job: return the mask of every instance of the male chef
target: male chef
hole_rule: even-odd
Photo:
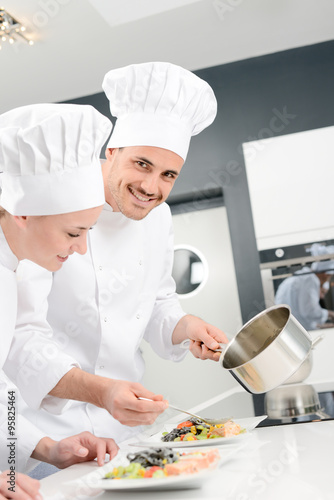
[[[10,357],[5,368],[7,373],[19,387],[30,408],[25,415],[56,438],[86,429],[97,435],[112,436],[118,443],[133,434],[135,425],[152,424],[168,405],[161,395],[156,395],[139,384],[144,372],[144,363],[139,346],[144,338],[162,358],[178,361],[183,359],[185,352],[179,344],[190,338],[190,350],[196,358],[218,360],[219,354],[213,352],[220,342],[228,342],[223,332],[182,310],[175,292],[175,283],[171,276],[173,257],[173,239],[171,213],[165,202],[182,168],[187,155],[191,136],[198,134],[215,120],[217,104],[213,91],[207,83],[190,72],[173,64],[157,62],[132,65],[107,72],[103,82],[103,88],[110,102],[110,111],[118,119],[106,151],[106,161],[102,164],[106,202],[103,212],[89,236],[89,250],[85,256],[72,256],[53,277],[28,262],[22,266],[18,276],[20,293],[20,315]],[[139,396],[154,401],[142,401]]]

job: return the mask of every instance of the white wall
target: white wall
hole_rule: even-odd
[[[225,331],[230,338],[234,336],[242,325],[239,301],[226,211],[225,207],[217,208],[173,216],[175,236],[175,245],[187,244],[196,248],[206,257],[209,267],[209,276],[207,282],[197,295],[181,299],[182,306],[186,312],[196,315]],[[238,385],[231,375],[214,362],[197,360],[189,353],[184,361],[177,363],[163,360],[156,355],[147,343],[143,342],[142,348],[146,364],[146,371],[144,379],[144,386],[157,393],[161,393],[172,402],[184,408],[190,408],[229,389]]]

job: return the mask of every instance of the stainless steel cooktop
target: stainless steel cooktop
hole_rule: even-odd
[[[224,415],[234,416],[232,418],[242,418],[267,414],[268,416],[259,426],[266,427],[274,425],[287,425],[293,423],[302,423],[323,420],[334,420],[334,380],[333,382],[312,384],[297,384],[294,386],[285,385],[289,390],[291,396],[288,402],[284,418],[272,418],[268,412],[268,406],[265,402],[265,394],[253,395],[242,389],[236,388],[228,391],[220,396],[213,398],[201,406],[201,413],[215,418]],[[300,386],[307,385],[310,389],[314,390],[315,397],[320,405],[319,412],[311,406],[305,408],[304,412],[296,411],[295,406],[299,404],[298,397],[300,390]],[[294,394],[296,394],[296,401],[293,401]]]

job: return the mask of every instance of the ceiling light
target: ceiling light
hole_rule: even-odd
[[[26,27],[22,25],[19,21],[14,18],[6,11],[2,8],[0,8],[0,28],[1,40],[4,42],[8,40],[10,44],[14,44],[14,43],[19,41],[23,41],[30,45],[33,45],[33,41],[26,37],[24,33],[26,31]],[[0,47],[1,50],[1,44]]]

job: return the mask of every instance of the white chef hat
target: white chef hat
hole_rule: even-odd
[[[99,158],[101,149],[108,138],[112,127],[111,121],[89,105],[59,104],[35,104],[17,108],[0,115],[0,171],[2,171],[2,190],[0,198],[0,206],[13,215],[51,215],[78,211],[102,205],[105,201],[101,166]]]
[[[319,273],[334,274],[334,260],[325,260],[323,261],[312,262],[311,268],[314,272]],[[334,245],[328,245],[328,246],[318,243],[314,243],[310,248],[311,255],[316,256],[323,256],[327,255],[334,254]]]
[[[108,144],[109,148],[132,146],[153,146],[167,149],[176,153],[185,160],[188,152],[191,136],[198,134],[212,123],[217,113],[217,102],[212,89],[209,84],[188,70],[170,63],[161,62],[140,63],[109,71],[104,78],[102,86],[110,103],[111,114],[117,118],[113,133]]]

